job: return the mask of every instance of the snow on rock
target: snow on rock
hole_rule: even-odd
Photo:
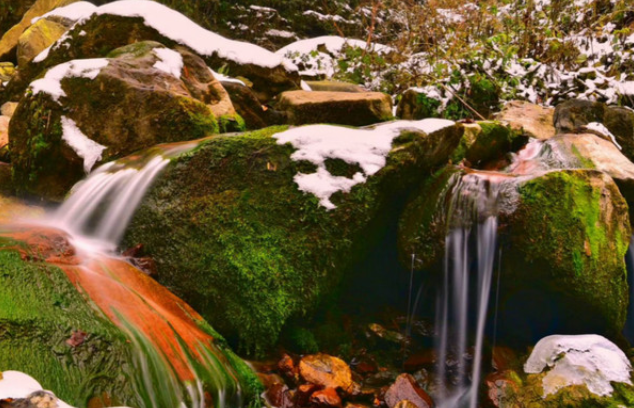
[[[622,147],[617,142],[615,137],[603,124],[596,122],[592,122],[584,126],[587,129],[598,133],[610,139],[619,150],[622,150]]]
[[[300,73],[301,75],[310,76],[324,75],[328,77],[333,77],[335,70],[335,59],[342,55],[343,50],[345,46],[367,49],[380,53],[388,53],[395,50],[388,46],[372,43],[368,44],[364,41],[336,36],[323,36],[314,38],[296,41],[282,48],[276,52],[277,55],[292,60],[294,64],[301,64],[305,67]],[[329,53],[318,51],[323,46]]]
[[[62,88],[61,83],[62,79],[70,77],[78,77],[91,79],[95,79],[101,70],[109,64],[108,59],[100,58],[98,59],[74,60],[56,66],[50,69],[43,78],[36,80],[31,83],[30,87],[34,94],[42,92],[50,95],[52,99],[58,102],[59,98],[66,95]]]
[[[97,161],[102,158],[102,154],[106,147],[90,139],[85,135],[81,131],[73,120],[63,116],[62,115],[61,120],[63,133],[62,138],[84,161],[84,170],[89,173]]]
[[[425,119],[418,121],[398,121],[376,126],[372,128],[357,129],[330,125],[314,125],[295,128],[274,135],[278,144],[290,143],[298,150],[290,157],[296,161],[305,160],[317,165],[317,172],[310,174],[298,173],[294,179],[301,191],[314,194],[320,200],[320,204],[330,211],[336,207],[329,199],[337,191],[348,192],[356,185],[365,182],[368,176],[372,176],[385,166],[387,156],[391,150],[393,139],[400,135],[403,130],[414,129],[430,134],[449,126],[455,125],[454,121],[439,119]],[[351,178],[331,175],[327,169],[325,163],[327,159],[340,159],[351,165],[358,164],[362,171],[357,173]]]
[[[227,76],[223,74],[217,72],[209,68],[210,71],[214,77],[216,79],[221,82],[226,82],[238,84],[243,86],[247,86],[243,81],[232,77]]]
[[[66,6],[57,8],[39,17],[32,19],[31,23],[33,24],[42,19],[49,17],[60,17],[71,20],[76,21],[81,19],[88,15],[92,14],[98,7],[89,2],[85,1],[79,1]]]
[[[624,353],[615,345],[604,337],[597,335],[577,335],[573,336],[553,335],[544,338],[538,342],[526,363],[524,367],[525,372],[531,374],[538,374],[546,369],[550,368],[543,380],[544,398],[550,394],[555,394],[559,389],[572,385],[586,385],[589,391],[600,396],[612,395],[613,388],[610,382],[626,383],[632,385],[631,376],[632,367]]]
[[[220,57],[233,61],[239,64],[252,64],[270,68],[274,68],[281,65],[289,72],[295,72],[297,68],[281,57],[263,48],[253,44],[228,39],[201,27],[182,14],[154,1],[146,0],[120,0],[95,8],[86,7],[73,9],[72,17],[80,20],[75,24],[81,24],[94,15],[113,15],[125,17],[138,17],[143,18],[146,25],[155,29],[162,35],[176,42],[187,46],[199,54],[205,56],[216,54]],[[42,61],[48,54],[48,49],[36,58],[36,62]],[[59,46],[63,42],[61,38],[53,47]]]
[[[43,390],[43,388],[37,380],[26,374],[18,371],[5,371],[0,373],[0,400],[9,399],[25,399],[35,392],[42,391],[50,395],[56,402],[55,406],[58,408],[73,408],[72,406],[56,398],[52,392]],[[127,408],[125,407],[116,407],[119,408]]]
[[[177,52],[170,49],[164,48],[157,48],[152,50],[159,59],[160,60],[155,63],[154,68],[155,68],[171,75],[178,79],[181,79],[181,74],[184,64],[181,54]]]

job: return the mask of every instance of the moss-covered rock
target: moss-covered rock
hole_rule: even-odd
[[[507,245],[502,248],[502,275],[505,289],[501,291],[501,325],[510,325],[519,340],[541,338],[555,327],[565,334],[598,333],[618,341],[625,321],[629,295],[624,258],[630,239],[630,228],[627,204],[613,180],[606,174],[590,170],[550,172],[519,185],[520,198],[517,209],[511,214],[501,217],[501,223],[507,225],[504,234]],[[528,297],[534,298],[535,304],[529,308],[518,304]],[[517,311],[527,317],[524,321],[517,321]]]
[[[287,123],[287,118],[286,114],[266,106],[259,101],[252,89],[245,85],[234,81],[221,81],[221,83],[229,95],[232,103],[236,111],[244,120],[246,128],[250,130],[255,130],[270,126],[283,125]]]
[[[106,161],[126,156],[138,150],[158,143],[197,139],[219,131],[219,121],[230,131],[241,127],[228,95],[200,58],[182,48],[172,51],[157,43],[141,42],[113,51],[94,79],[68,76],[60,80],[64,94],[57,100],[45,92],[29,93],[21,100],[10,127],[10,144],[15,181],[20,193],[33,195],[59,201],[73,185],[82,178],[87,170],[85,157],[79,157],[82,152],[69,146],[69,140],[76,137],[64,130],[63,121],[70,119],[87,138],[105,147],[99,160]],[[157,66],[161,52],[169,52],[183,60],[182,72],[169,73]]]
[[[310,173],[316,171],[313,164],[290,159],[295,149],[290,145],[279,145],[271,135],[285,129],[277,127],[236,136],[212,138],[194,152],[173,162],[150,192],[135,216],[125,240],[129,246],[141,242],[158,263],[160,281],[187,301],[225,335],[240,342],[245,350],[258,352],[274,343],[283,325],[289,318],[307,313],[338,284],[346,267],[361,256],[383,214],[429,170],[445,161],[460,139],[462,131],[457,125],[429,135],[419,132],[406,132],[395,140],[385,167],[348,193],[337,193],[330,198],[338,208],[328,212],[313,195],[300,192],[293,179],[299,172]]]
[[[426,95],[426,94],[415,89],[409,89],[401,95],[397,108],[396,115],[399,118],[406,120],[418,120],[426,118],[435,118],[440,116],[441,101]]]
[[[156,41],[168,47],[173,48],[180,44],[176,41],[163,35],[154,28],[146,24],[142,17],[128,17],[106,14],[94,14],[90,18],[75,26],[65,36],[62,44],[56,43],[43,61],[30,63],[23,67],[16,78],[9,84],[7,92],[12,99],[18,100],[30,82],[51,67],[75,59],[80,59],[104,57],[117,48],[143,41]],[[223,57],[216,52],[209,55],[201,55],[207,65],[216,70],[222,68],[234,77],[245,77],[250,81],[256,94],[261,101],[268,101],[282,91],[298,88],[299,78],[297,73],[281,63],[272,67],[249,62],[237,62],[233,59]],[[239,53],[240,42],[235,42],[236,52]],[[223,38],[218,41],[229,41]]]
[[[408,204],[400,221],[399,238],[399,253],[402,264],[410,267],[412,254],[416,255],[415,269],[440,273],[445,249],[445,237],[450,228],[468,226],[489,215],[497,215],[499,219],[499,240],[501,247],[498,334],[524,344],[531,343],[555,330],[570,334],[590,332],[602,334],[619,341],[628,303],[628,295],[624,257],[629,244],[630,234],[628,206],[615,183],[608,175],[594,170],[555,171],[530,177],[497,176],[457,173],[457,168],[449,167],[428,180]],[[463,188],[481,208],[490,191],[499,191],[491,203],[477,212],[479,218],[472,221],[468,205],[466,215],[456,211],[456,196]],[[470,183],[462,177],[481,177],[477,183]]]
[[[510,153],[518,150],[527,143],[528,138],[520,132],[513,130],[509,127],[498,122],[482,121],[477,123],[480,130],[476,132],[475,140],[469,145],[465,152],[465,159],[473,166],[477,168],[481,168],[490,162],[501,159]]]

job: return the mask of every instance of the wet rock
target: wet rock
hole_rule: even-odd
[[[365,379],[364,384],[373,387],[381,387],[390,384],[395,380],[399,373],[392,370],[386,369],[380,369],[378,372],[370,376]]]
[[[291,91],[282,94],[275,108],[288,114],[288,123],[294,125],[300,125],[318,123],[326,123],[356,126],[365,126],[385,121],[392,118],[391,98],[386,94],[373,92],[359,93],[325,92]]]
[[[25,65],[56,41],[67,31],[67,27],[47,19],[40,19],[34,24],[22,33],[18,40],[17,49],[17,60],[19,68]]]
[[[155,261],[150,257],[141,257],[137,258],[131,258],[130,263],[136,267],[144,273],[154,279],[158,279],[158,269]]]
[[[316,407],[333,408],[341,408],[342,404],[341,399],[334,388],[325,388],[327,389],[317,391],[313,393],[309,400],[311,405]]]
[[[0,151],[1,151],[6,147],[8,146],[9,142],[9,129],[10,117],[6,116],[0,116]],[[6,160],[1,160],[4,161]]]
[[[495,116],[496,120],[507,124],[515,131],[522,132],[529,137],[541,140],[547,140],[556,135],[556,130],[554,126],[554,108],[547,108],[524,101],[511,101],[505,105],[502,111]]]
[[[430,408],[433,406],[433,402],[431,398],[423,389],[419,387],[414,378],[408,374],[402,374],[397,377],[395,382],[388,390],[385,395],[385,401],[389,408],[393,408],[397,406],[397,404],[404,400],[407,400],[418,408]]]
[[[88,77],[68,76],[61,80],[62,96],[41,92],[30,94],[21,100],[9,130],[14,178],[21,194],[42,197],[52,200],[61,200],[69,189],[99,163],[128,155],[140,149],[160,143],[196,139],[218,132],[220,119],[230,117],[235,114],[228,95],[200,58],[183,49],[170,50],[158,43],[142,42],[116,50]],[[183,61],[179,72],[168,72],[160,64],[164,55]]]
[[[527,143],[528,139],[527,137],[498,122],[484,122],[476,122],[480,130],[475,132],[475,140],[467,147],[464,157],[474,168],[483,168],[490,162],[504,158],[507,154],[517,151]],[[471,133],[465,131],[465,137]]]
[[[308,356],[301,359],[299,366],[300,374],[305,381],[322,386],[326,388],[339,389],[346,391],[352,389],[353,382],[350,368],[345,362],[338,358],[325,354],[319,354]]]
[[[86,340],[86,338],[87,334],[81,330],[77,330],[73,332],[71,336],[66,342],[69,346],[75,348],[82,345]]]
[[[266,390],[278,384],[284,384],[284,379],[278,375],[277,374],[273,374],[257,373],[258,378]]]

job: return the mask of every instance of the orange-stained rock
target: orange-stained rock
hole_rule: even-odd
[[[402,400],[394,407],[397,408],[418,408],[417,405],[408,400]]]
[[[296,393],[295,398],[295,402],[297,406],[307,406],[313,393],[323,388],[317,384],[308,384],[303,384],[298,387]]]
[[[341,389],[345,391],[352,389],[353,384],[350,367],[345,362],[338,358],[325,354],[310,355],[302,358],[299,365],[300,373],[303,379],[308,382],[320,385],[327,388]]]
[[[267,390],[265,395],[267,400],[273,407],[282,408],[289,408],[293,406],[292,400],[290,396],[290,392],[287,386],[283,384],[276,384]]]
[[[404,370],[409,372],[418,370],[419,369],[427,367],[434,366],[436,362],[436,354],[434,350],[423,350],[423,351],[410,355],[407,359],[404,364]]]
[[[419,387],[414,378],[408,374],[402,374],[397,377],[395,382],[388,390],[385,395],[385,401],[389,408],[395,408],[400,401],[407,400],[414,404],[418,408],[430,408],[433,406],[433,402],[431,398],[423,389]]]
[[[279,362],[278,361],[277,367],[280,373],[287,379],[292,381],[296,383],[299,381],[299,368],[288,354],[285,354]]]
[[[313,406],[326,408],[327,407],[334,408],[341,407],[342,403],[341,399],[334,388],[327,388],[326,389],[314,392],[310,398],[310,404]]]

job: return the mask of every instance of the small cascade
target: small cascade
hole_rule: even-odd
[[[135,156],[102,165],[74,187],[69,197],[52,216],[52,224],[71,233],[75,239],[75,244],[90,251],[99,250],[106,252],[113,252],[121,239],[134,213],[152,182],[169,162],[169,157],[186,151],[193,147],[193,143],[182,143],[158,147],[141,156]]]
[[[446,192],[448,205],[447,214],[448,230],[445,241],[444,275],[438,295],[436,311],[437,343],[437,379],[440,385],[439,406],[445,408],[465,407],[474,408],[478,405],[478,385],[481,379],[482,357],[495,264],[500,257],[497,243],[498,215],[504,212],[511,212],[517,201],[517,182],[523,177],[518,174],[468,170],[464,173],[454,175]],[[530,163],[539,149],[535,146],[517,157],[513,164],[518,168],[522,162]]]
[[[154,180],[169,163],[171,157],[184,153],[196,146],[197,141],[158,146],[144,153],[103,165],[75,186],[67,200],[43,222],[33,221],[15,231],[13,238],[26,242],[31,235],[65,237],[76,251],[60,262],[57,258],[45,259],[49,263],[54,264],[64,271],[71,283],[88,298],[95,307],[126,334],[134,350],[134,366],[130,372],[139,399],[138,408],[171,407],[187,408],[224,407],[242,407],[242,393],[235,359],[215,343],[216,334],[205,325],[202,317],[184,302],[130,263],[116,252],[118,244],[142,199]]]

